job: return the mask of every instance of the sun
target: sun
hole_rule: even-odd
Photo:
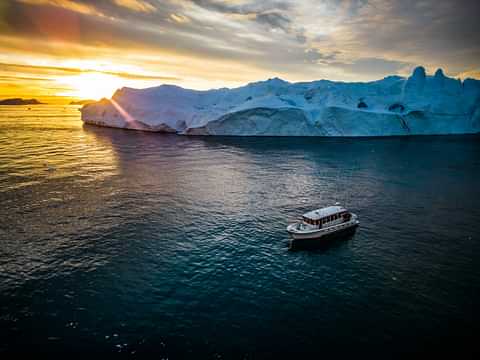
[[[116,90],[122,86],[122,79],[112,75],[96,72],[90,72],[77,75],[65,77],[59,79],[63,86],[67,86],[69,90],[58,95],[69,96],[84,99],[89,99],[98,100],[104,97],[110,98]]]

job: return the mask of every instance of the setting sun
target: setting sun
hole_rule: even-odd
[[[71,89],[60,94],[63,96],[69,96],[84,99],[89,99],[98,100],[104,97],[110,98],[115,91],[122,86],[122,82],[120,78],[112,75],[93,72],[65,77],[58,80],[59,83]]]

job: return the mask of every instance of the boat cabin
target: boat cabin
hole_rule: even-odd
[[[328,207],[311,211],[303,215],[302,218],[303,222],[310,225],[316,226],[320,228],[345,222],[350,220],[351,214],[344,208],[340,206],[331,206]]]

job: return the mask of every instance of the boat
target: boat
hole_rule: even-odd
[[[324,238],[351,232],[355,230],[360,223],[356,214],[352,213],[342,206],[336,205],[313,210],[302,215],[301,220],[287,226],[287,231],[291,236],[293,240],[306,240]]]

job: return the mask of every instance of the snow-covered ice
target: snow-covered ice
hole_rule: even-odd
[[[446,77],[440,68],[433,76],[427,76],[423,67],[417,67],[409,78],[390,76],[378,81],[359,83],[336,82],[324,80],[299,83],[290,83],[277,78],[248,84],[242,87],[231,89],[224,88],[205,91],[190,90],[171,85],[165,85],[144,89],[123,88],[116,91],[111,100],[107,99],[83,106],[81,110],[83,122],[105,126],[150,131],[169,132],[187,135],[289,136],[380,136],[434,134],[468,134],[480,132],[480,81],[472,79],[461,80]]]

